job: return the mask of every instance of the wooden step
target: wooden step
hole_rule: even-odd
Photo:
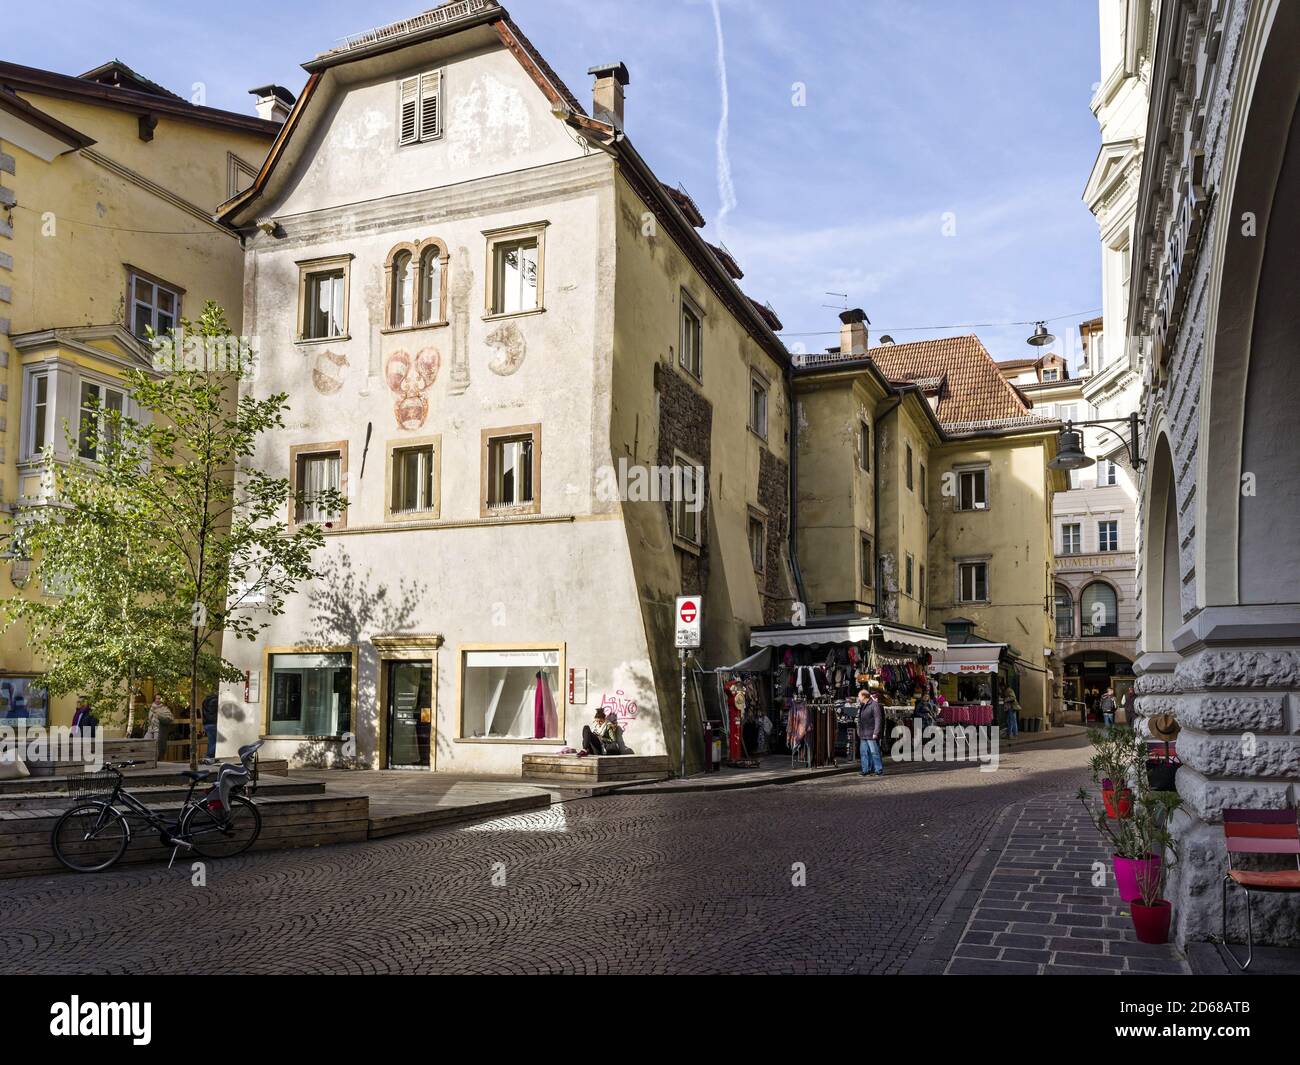
[[[577,755],[523,754],[522,777],[530,782],[561,781],[586,782],[604,782],[648,778],[665,777],[671,772],[667,755],[617,755],[581,757]]]

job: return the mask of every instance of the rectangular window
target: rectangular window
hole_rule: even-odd
[[[870,472],[871,466],[871,426],[863,420],[859,426],[859,468],[865,472]]]
[[[1098,487],[1105,486],[1115,486],[1118,482],[1118,468],[1116,464],[1108,460],[1103,459],[1098,462],[1096,483]]]
[[[763,573],[765,569],[766,539],[766,528],[764,520],[751,512],[748,523],[748,539],[754,571],[758,573]]]
[[[513,514],[540,512],[541,428],[539,422],[529,425],[482,430],[481,484],[480,515],[484,517]]]
[[[78,455],[82,458],[97,462],[104,447],[111,448],[115,437],[113,415],[121,415],[124,411],[125,395],[122,391],[82,380],[80,387],[78,434]]]
[[[988,508],[987,469],[960,471],[958,475],[958,510],[984,510]]]
[[[1061,536],[1062,540],[1061,553],[1065,555],[1076,555],[1081,553],[1081,525],[1077,523],[1066,523],[1061,526]]]
[[[768,387],[766,381],[756,373],[751,375],[750,400],[750,417],[749,428],[759,436],[766,439],[768,430]]]
[[[268,734],[274,736],[317,737],[340,737],[352,731],[352,653],[346,651],[314,653],[277,653],[269,655],[270,692]]]
[[[351,254],[320,259],[299,261],[299,340],[341,339],[347,337]]]
[[[1042,381],[1047,382],[1054,382],[1058,380],[1059,373],[1057,369],[1052,368],[1042,370]]]
[[[923,505],[925,504],[927,493],[927,473],[925,463],[919,464],[919,474],[920,492]]]
[[[441,71],[433,71],[402,79],[399,84],[399,144],[404,145],[428,141],[439,137],[441,133]]]
[[[141,339],[148,337],[150,328],[156,334],[168,333],[175,327],[180,314],[181,290],[148,276],[128,271],[128,302],[132,332]]]
[[[682,368],[698,379],[702,379],[702,314],[683,292],[681,310],[679,362]]]
[[[861,584],[865,587],[870,588],[874,586],[874,574],[875,562],[872,541],[870,537],[862,536],[860,543]]]
[[[914,560],[912,555],[907,554],[905,558],[905,594],[909,596],[914,596]]]
[[[1113,552],[1118,550],[1118,520],[1113,520],[1098,522],[1098,550],[1102,552]]]
[[[295,454],[295,492],[296,500],[295,523],[338,523],[341,515],[330,510],[326,501],[321,498],[322,494],[329,491],[342,492],[343,454],[341,450],[305,451]]]
[[[1068,490],[1079,490],[1080,486],[1080,471],[1077,469],[1072,469],[1068,471]]]
[[[678,540],[697,547],[702,544],[702,517],[705,487],[704,471],[700,465],[687,457],[679,454],[675,457],[672,481],[673,533]]]
[[[535,237],[530,239],[499,243],[494,246],[494,296],[492,314],[510,314],[533,310],[538,307],[538,243]]]
[[[926,599],[926,567],[922,564],[919,569],[919,575],[918,598],[920,603],[924,604]]]
[[[988,568],[985,562],[960,563],[958,567],[959,587],[959,601],[964,602],[989,602],[988,589]]]
[[[461,739],[559,739],[563,737],[563,695],[559,688],[563,665],[560,647],[552,646],[531,648],[505,647],[498,649],[463,649],[461,661]],[[551,695],[546,712],[542,716],[542,735],[538,736],[536,703],[539,674]]]
[[[28,445],[27,453],[36,457],[49,442],[50,414],[50,374],[35,374],[30,378],[29,387]]]
[[[914,486],[913,477],[913,450],[910,444],[906,446],[906,464],[905,475],[907,488],[912,491]]]
[[[391,484],[390,511],[393,516],[431,516],[438,510],[437,452],[433,443],[420,445],[394,448],[391,457]]]

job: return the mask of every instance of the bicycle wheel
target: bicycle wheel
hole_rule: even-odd
[[[56,823],[51,834],[51,842],[55,856],[65,867],[78,872],[92,872],[104,870],[114,865],[125,851],[130,839],[130,830],[125,817],[113,807],[103,802],[82,803],[65,812]]]
[[[212,813],[203,802],[196,803],[187,809],[180,823],[179,836],[190,843],[194,853],[206,858],[220,858],[233,857],[246,851],[258,838],[261,828],[261,815],[256,805],[243,796],[232,796],[229,818]]]

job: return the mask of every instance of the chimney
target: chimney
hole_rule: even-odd
[[[867,327],[870,323],[864,311],[859,308],[841,312],[839,316],[842,323],[840,333],[840,353],[846,355],[865,355],[867,350],[868,332]]]
[[[622,132],[624,119],[624,88],[630,81],[628,70],[622,62],[594,66],[587,72],[595,78],[593,89],[593,118],[610,124],[616,129]]]
[[[282,123],[286,120],[295,102],[295,95],[281,85],[267,85],[249,90],[256,98],[256,112],[260,119]]]

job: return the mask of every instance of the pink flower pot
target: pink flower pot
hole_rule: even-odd
[[[1129,902],[1142,897],[1139,878],[1148,879],[1158,875],[1161,859],[1156,855],[1150,855],[1142,859],[1131,859],[1113,855],[1113,867],[1117,890],[1122,900]]]

